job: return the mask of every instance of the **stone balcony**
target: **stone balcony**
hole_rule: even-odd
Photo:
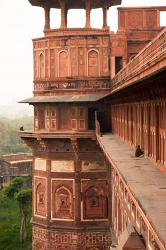
[[[112,85],[111,89],[112,93],[116,92],[122,89],[131,85],[133,85],[140,81],[149,77],[159,72],[166,70],[166,28],[153,40],[130,61],[112,80]]]
[[[23,138],[21,139],[28,138],[26,139],[30,138],[39,140],[42,139],[48,139],[55,138],[53,139],[64,138],[72,139],[83,138],[90,138],[95,139],[96,137],[96,131],[90,130],[81,132],[79,131],[69,131],[71,130],[66,131],[58,130],[60,131],[51,132],[44,130],[39,130],[37,131],[22,131],[18,132],[19,137]]]

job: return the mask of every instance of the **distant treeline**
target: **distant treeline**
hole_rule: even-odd
[[[10,119],[8,118],[1,118],[0,116],[0,155],[7,154],[17,153],[22,152],[30,152],[30,150],[23,142],[18,136],[17,133],[22,125],[25,131],[26,130],[31,130],[33,127],[33,117],[26,117]]]

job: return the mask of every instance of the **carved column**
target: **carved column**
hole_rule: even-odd
[[[64,0],[60,0],[61,12],[61,27],[62,29],[67,27],[67,13],[66,9],[65,2]]]
[[[103,28],[108,28],[107,21],[107,8],[105,5],[103,8]]]
[[[90,28],[90,10],[91,12],[90,4],[90,0],[86,0],[86,28]]]
[[[67,18],[68,10],[69,9],[65,8],[65,27],[67,27]]]
[[[44,5],[45,19],[45,23],[44,30],[50,29],[50,8],[47,4],[45,7]]]

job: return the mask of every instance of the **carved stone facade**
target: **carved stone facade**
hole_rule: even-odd
[[[33,248],[34,250],[39,249],[45,250],[49,249],[51,250],[55,249],[60,250],[64,249],[73,250],[109,250],[112,241],[111,238],[111,234],[107,232],[79,232],[81,233],[75,232],[65,232],[65,230],[61,233],[55,230],[51,231],[34,226],[33,229]]]
[[[125,189],[117,177],[119,173],[113,170],[105,156],[99,144],[98,135],[102,138],[103,133],[112,131],[120,136],[128,143],[139,144],[153,157],[157,155],[161,165],[165,164],[165,133],[163,129],[164,124],[165,101],[157,102],[152,104],[141,101],[138,105],[137,100],[148,95],[153,96],[154,92],[161,94],[163,89],[159,87],[149,92],[149,88],[143,88],[143,94],[137,90],[116,96],[116,91],[126,80],[131,86],[130,77],[136,77],[144,68],[143,60],[146,68],[153,61],[154,51],[150,51],[140,59],[138,52],[154,38],[162,29],[159,24],[159,10],[165,10],[165,7],[135,8],[119,8],[119,25],[117,34],[110,32],[107,23],[107,9],[112,5],[120,4],[121,0],[103,1],[92,0],[78,1],[69,1],[61,0],[49,1],[29,0],[32,5],[43,7],[45,12],[44,38],[33,39],[34,63],[34,96],[22,102],[34,105],[34,132],[23,131],[19,133],[22,139],[32,148],[34,160],[33,169],[33,250],[49,250],[53,249],[62,250],[108,250],[116,244],[120,233],[126,230],[127,226],[131,224],[137,232],[140,241],[138,226],[143,231],[145,221],[136,204],[127,193],[126,199]],[[85,28],[67,28],[67,11],[72,8],[86,8],[86,21]],[[103,29],[91,29],[90,17],[91,9],[100,7],[103,9]],[[50,8],[61,8],[61,25],[59,29],[50,29]],[[153,115],[156,111],[159,124],[157,134],[154,125]],[[129,213],[125,206],[130,205],[131,216],[137,221],[137,226],[129,220]],[[161,148],[160,152],[150,146],[155,139]],[[127,202],[122,204],[118,198],[122,193]],[[149,237],[155,237],[152,231],[148,229]],[[115,88],[115,94],[111,99],[109,96]],[[162,42],[158,40],[158,46],[162,48]],[[123,74],[121,68],[127,66]],[[152,55],[152,59],[149,63],[149,55]],[[132,64],[126,65],[131,60]],[[151,132],[147,136],[147,130]]]

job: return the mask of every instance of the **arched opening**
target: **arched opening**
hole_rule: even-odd
[[[93,49],[94,50],[90,50],[88,53],[88,76],[95,77],[95,76],[99,76],[99,55],[98,51],[97,51]]]
[[[42,52],[39,56],[39,70],[38,75],[40,79],[43,79],[45,76],[45,69],[44,56]]]
[[[105,194],[104,195],[104,190],[95,186],[90,186],[85,193],[84,200],[84,219],[96,219],[103,218],[107,217],[107,198]]]
[[[59,54],[59,77],[67,77],[68,75],[68,55],[67,51],[61,51]]]
[[[38,185],[36,189],[36,213],[40,215],[45,215],[46,208],[45,205],[46,207],[45,198],[45,188],[41,183],[39,184]]]
[[[64,218],[62,219],[68,218],[72,218],[73,209],[72,208],[72,194],[69,189],[65,188],[67,187],[61,186],[63,187],[58,188],[55,193],[54,198],[55,218],[56,217],[57,218]]]

